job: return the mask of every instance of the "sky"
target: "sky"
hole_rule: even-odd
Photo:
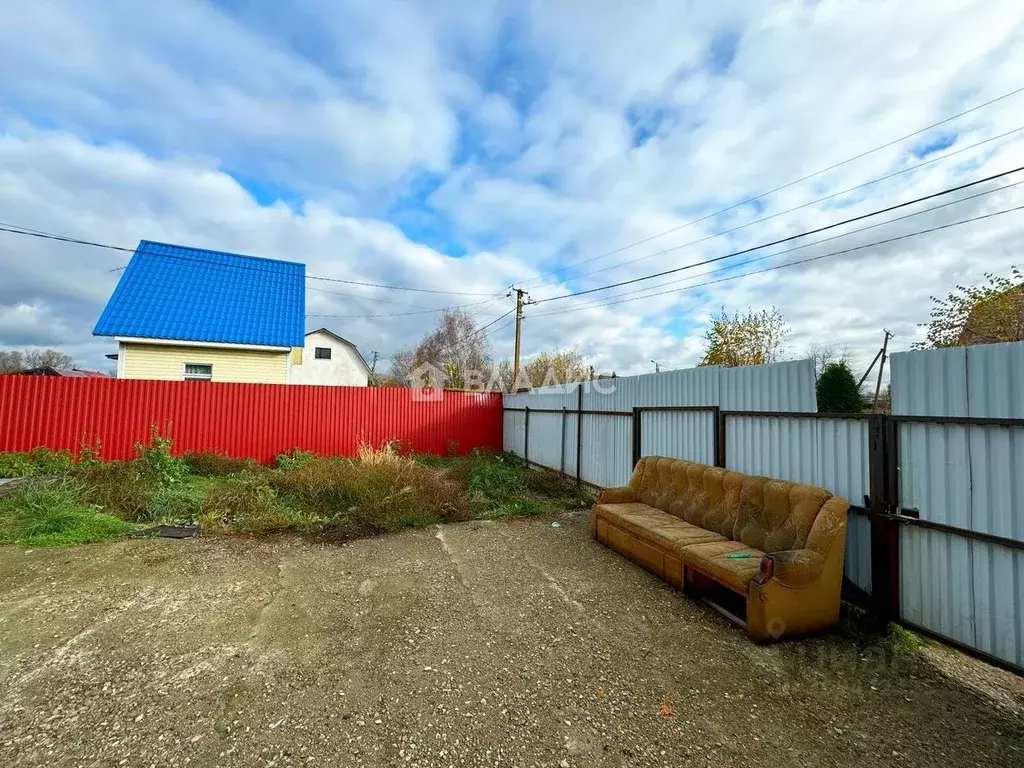
[[[1024,177],[1024,172],[804,239],[586,296],[558,297],[706,261],[1024,165],[1024,91],[897,143],[899,138],[1024,86],[1024,5],[1013,0],[864,2],[517,2],[157,0],[142,5],[121,0],[39,0],[6,4],[0,32],[0,223],[130,248],[147,239],[305,262],[308,275],[436,290],[416,293],[308,279],[307,328],[327,327],[383,360],[429,331],[443,306],[464,305],[482,327],[512,309],[509,286],[523,287],[535,303],[524,310],[523,353],[576,346],[600,371],[630,374],[695,365],[713,312],[777,307],[790,325],[783,356],[800,359],[816,342],[847,348],[858,371],[867,366],[888,328],[896,351],[921,340],[933,297],[1023,264],[1024,210]],[[130,253],[0,233],[0,348],[55,347],[70,353],[81,366],[109,369],[114,342],[90,333]],[[484,331],[496,359],[512,353],[510,315]],[[988,218],[881,244],[877,242],[987,214]],[[819,260],[752,275],[756,270],[817,256]]]

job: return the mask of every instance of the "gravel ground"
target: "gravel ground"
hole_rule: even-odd
[[[590,539],[583,513],[570,513],[554,529],[549,521],[473,522],[333,546],[296,540],[195,539],[126,541],[64,549],[0,548],[0,766],[282,766],[286,765],[495,766],[699,766],[962,765],[1017,766],[1024,764],[1024,681],[942,647],[895,653],[878,638],[844,635],[760,648],[711,610],[692,602]]]

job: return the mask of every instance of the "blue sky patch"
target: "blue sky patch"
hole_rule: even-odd
[[[303,202],[303,197],[292,189],[271,180],[260,178],[226,168],[220,169],[234,178],[261,206],[269,206],[279,201],[283,202],[293,210],[299,210]]]
[[[466,245],[457,234],[455,226],[448,216],[437,210],[429,204],[429,198],[442,184],[446,177],[441,174],[423,172],[414,176],[405,187],[405,191],[393,200],[385,215],[386,219],[399,228],[411,240],[428,246],[442,253],[460,258],[468,252]]]
[[[729,70],[736,55],[741,37],[739,31],[728,29],[720,32],[713,37],[707,48],[706,59],[709,70],[714,74],[721,74]]]
[[[632,104],[626,109],[626,120],[630,123],[631,133],[631,146],[635,148],[643,145],[665,125],[675,117],[675,111],[665,104],[652,101],[652,102]]]
[[[911,154],[918,158],[924,158],[934,153],[941,152],[950,147],[954,144],[958,136],[956,132],[944,132],[935,135],[910,148]]]

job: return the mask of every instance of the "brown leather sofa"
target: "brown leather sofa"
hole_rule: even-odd
[[[822,632],[836,623],[839,613],[848,502],[822,488],[745,474],[682,460],[653,456],[639,459],[628,486],[603,490],[591,511],[590,524],[592,536],[686,593],[703,598],[727,616],[745,627],[748,636],[759,643]]]

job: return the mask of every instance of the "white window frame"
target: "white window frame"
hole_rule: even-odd
[[[187,362],[182,364],[182,378],[186,381],[213,381],[213,364],[205,362]],[[201,366],[208,367],[210,372],[209,376],[205,376],[193,374],[190,375],[187,370],[189,366]]]

